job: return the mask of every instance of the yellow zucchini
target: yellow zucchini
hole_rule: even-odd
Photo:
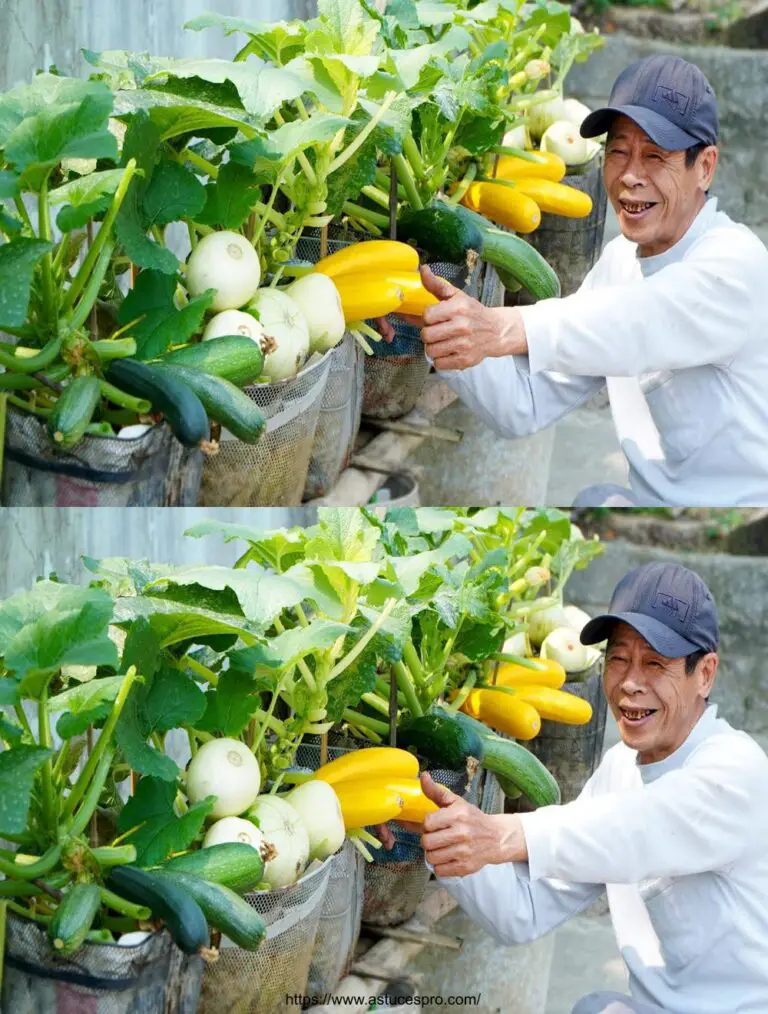
[[[566,681],[566,671],[557,661],[537,658],[533,660],[547,668],[543,670],[534,670],[518,664],[505,662],[499,664],[496,676],[496,681],[499,685],[512,687],[536,685],[560,689]]]
[[[334,279],[348,274],[375,273],[380,275],[390,272],[418,272],[419,256],[417,251],[406,243],[390,240],[370,240],[345,247],[322,259],[312,269]]]
[[[363,779],[356,781],[343,781],[333,786],[338,797],[346,830],[353,829],[384,823],[399,816],[405,805],[404,797],[395,789],[389,786],[385,781],[368,779]]]
[[[534,707],[542,719],[573,725],[581,725],[588,724],[592,717],[592,708],[589,702],[575,695],[550,687],[530,685],[516,688],[519,698]]]
[[[570,218],[581,218],[586,217],[592,212],[592,201],[589,195],[572,187],[551,180],[540,178],[527,178],[516,181],[517,187],[522,194],[535,201],[541,211]]]
[[[385,276],[359,273],[339,276],[334,279],[341,299],[344,316],[347,323],[383,316],[398,310],[404,300],[404,290],[394,282],[390,282]]]
[[[334,786],[344,781],[357,781],[367,778],[374,780],[384,778],[415,780],[419,778],[419,762],[415,755],[405,750],[389,747],[371,747],[346,753],[320,767],[315,774],[316,778]]]
[[[472,717],[497,730],[505,733],[516,739],[531,740],[537,735],[541,727],[541,720],[536,708],[519,696],[492,689],[479,689],[471,691],[461,710]]]
[[[502,178],[514,180],[533,177],[547,179],[557,182],[561,181],[566,174],[567,168],[564,160],[554,153],[537,151],[531,153],[545,160],[543,164],[530,161],[514,156],[500,156],[496,170],[495,175]]]
[[[393,780],[387,779],[386,783],[387,787],[393,789],[400,794],[404,801],[404,805],[397,819],[421,824],[426,815],[436,811],[440,808],[424,794],[420,781],[404,779]]]
[[[387,273],[386,278],[387,282],[397,284],[404,291],[404,299],[396,312],[418,316],[422,316],[425,308],[432,305],[436,305],[439,301],[436,297],[425,288],[418,272],[404,273]]]
[[[541,210],[535,201],[520,190],[522,180],[513,188],[497,183],[472,183],[462,201],[471,210],[479,213],[499,224],[507,227],[518,233],[531,233],[537,228],[541,220]]]

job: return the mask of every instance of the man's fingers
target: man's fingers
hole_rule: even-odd
[[[463,332],[463,327],[459,326],[453,321],[448,321],[427,326],[422,329],[421,336],[422,340],[429,351],[431,352],[435,344],[442,342],[450,342],[459,340],[464,341],[468,340]]]
[[[385,824],[376,825],[374,828],[374,834],[381,842],[385,850],[391,850],[395,844],[395,838],[389,826],[385,822]]]
[[[458,316],[464,316],[467,310],[467,297],[457,290],[451,297],[425,308],[423,314],[423,323],[427,326],[444,322],[453,322]]]
[[[408,325],[419,328],[423,327],[424,322],[422,316],[407,314],[396,314],[397,317]]]
[[[421,776],[421,784],[422,790],[427,797],[441,808],[449,806],[461,798],[446,787],[434,781],[428,772],[423,772]]]
[[[421,270],[422,283],[427,290],[441,300],[446,300],[460,291],[445,279],[438,276],[432,272],[428,265],[422,265]]]
[[[423,831],[423,824],[416,822],[395,820],[396,823],[405,830],[411,833],[421,835]]]
[[[389,319],[385,316],[383,317],[375,318],[374,323],[375,329],[379,331],[384,341],[389,343],[395,338],[395,328]]]
[[[443,372],[459,371],[467,368],[464,358],[458,354],[454,354],[438,359],[431,357],[434,366],[436,370]]]
[[[447,825],[441,829],[428,831],[425,829],[421,839],[421,844],[425,851],[431,852],[456,845],[461,839],[453,825]]]

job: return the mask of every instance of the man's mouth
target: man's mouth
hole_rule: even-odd
[[[624,213],[630,220],[638,220],[642,218],[646,215],[656,206],[656,202],[651,202],[631,201],[624,199],[620,199],[619,202]]]
[[[629,727],[636,728],[641,726],[650,720],[656,712],[656,709],[638,708],[631,708],[623,706],[619,706],[619,710],[623,720]]]

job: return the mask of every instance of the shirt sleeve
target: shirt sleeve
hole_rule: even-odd
[[[545,300],[521,310],[526,331],[530,369],[534,377],[551,370],[581,376],[637,376],[645,372],[683,369],[708,364],[725,366],[738,354],[748,335],[754,331],[755,284],[753,261],[747,261],[741,245],[724,243],[721,234],[715,233],[695,246],[687,259],[668,265],[647,278],[575,293],[565,298]]]
[[[756,839],[764,840],[768,825],[764,801],[768,787],[768,760],[754,743],[737,749],[730,738],[724,749],[714,736],[694,752],[686,765],[639,787],[578,800],[563,806],[543,808],[521,817],[527,846],[530,873],[532,881],[554,877],[591,883],[637,883],[648,878],[684,876],[723,868],[739,859]]]

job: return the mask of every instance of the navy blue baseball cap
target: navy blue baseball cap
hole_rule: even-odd
[[[658,562],[644,565],[628,573],[616,586],[608,612],[589,621],[581,632],[582,644],[597,644],[607,639],[615,622],[620,621],[631,626],[659,653],[669,658],[679,658],[698,651],[713,652],[717,650],[719,639],[718,613],[712,596],[704,581],[694,572],[676,563]]]
[[[700,69],[682,58],[660,54],[644,58],[631,64],[616,79],[607,106],[592,112],[582,122],[580,130],[582,137],[595,137],[606,133],[616,115],[623,114],[631,119],[661,148],[671,151],[684,150],[698,144],[713,145],[717,143],[719,127],[717,104],[713,89]]]

